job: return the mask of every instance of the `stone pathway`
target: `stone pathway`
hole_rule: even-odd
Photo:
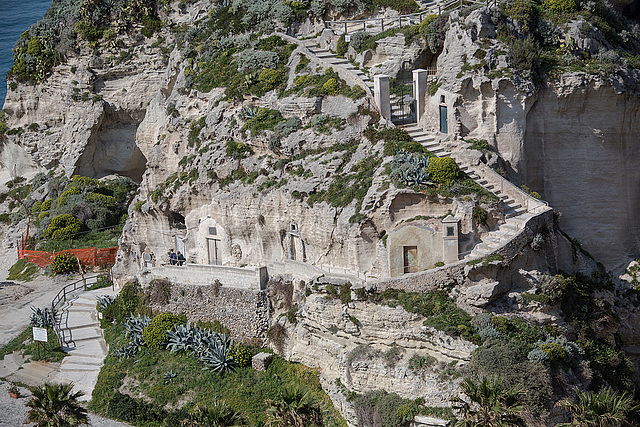
[[[89,400],[105,357],[108,353],[97,316],[96,305],[96,297],[102,295],[113,295],[118,293],[108,288],[103,288],[98,290],[83,292],[69,300],[58,311],[56,318],[61,330],[64,342],[63,349],[68,355],[62,361],[58,371],[54,376],[53,380],[57,382],[73,382],[76,390],[81,390],[85,393],[84,400]]]

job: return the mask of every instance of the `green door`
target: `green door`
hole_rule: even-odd
[[[447,112],[447,107],[445,106],[441,106],[439,107],[440,111],[440,132],[443,133],[448,133]]]

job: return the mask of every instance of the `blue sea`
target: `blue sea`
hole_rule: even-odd
[[[7,88],[5,75],[13,63],[13,58],[12,49],[22,33],[27,30],[29,26],[41,19],[51,4],[51,0],[0,0],[0,107],[4,106],[4,102]]]

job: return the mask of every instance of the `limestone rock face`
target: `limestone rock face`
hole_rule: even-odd
[[[450,396],[457,391],[456,382],[445,379],[434,370],[409,370],[409,359],[414,356],[433,357],[435,364],[448,364],[457,360],[458,366],[466,364],[476,346],[469,342],[451,337],[432,328],[423,326],[421,316],[407,312],[400,307],[393,308],[364,302],[354,302],[346,306],[338,300],[314,293],[306,298],[297,317],[297,323],[289,328],[283,351],[292,361],[297,361],[309,366],[319,367],[327,379],[332,382],[338,377],[351,390],[361,393],[378,389],[384,389],[412,399],[423,397],[429,406],[448,406]]]
[[[116,65],[114,58],[116,51],[106,51],[97,56],[93,56],[86,52],[79,56],[70,58],[66,64],[58,66],[43,84],[35,85],[19,84],[16,89],[8,92],[5,102],[5,120],[9,128],[23,128],[25,132],[18,135],[9,135],[0,155],[4,167],[0,173],[0,181],[7,181],[10,168],[16,175],[29,177],[36,173],[58,167],[68,175],[80,174],[98,178],[116,173],[140,181],[145,168],[146,160],[136,145],[135,136],[137,127],[144,117],[148,102],[162,89],[168,85],[173,68],[164,61],[150,46],[154,40],[149,39],[133,49],[131,57]],[[162,36],[171,38],[170,33]]]
[[[639,160],[634,154],[640,146],[635,135],[636,124],[640,118],[640,73],[634,70],[619,74],[606,81],[597,76],[580,73],[568,73],[552,79],[539,88],[516,77],[489,79],[484,72],[462,72],[462,65],[466,61],[472,67],[481,63],[478,57],[483,55],[488,66],[500,68],[505,56],[497,55],[501,46],[494,42],[481,46],[479,34],[489,31],[483,11],[477,9],[468,16],[464,25],[454,20],[446,36],[443,53],[438,58],[441,88],[428,104],[425,124],[437,127],[439,99],[445,97],[457,127],[454,132],[461,136],[488,140],[505,161],[509,178],[538,192],[561,214],[560,227],[574,238],[578,239],[593,256],[611,269],[623,266],[640,251],[640,224],[637,213],[640,203],[640,196],[636,190],[640,181]],[[591,38],[594,44],[600,39],[596,33],[581,41]]]

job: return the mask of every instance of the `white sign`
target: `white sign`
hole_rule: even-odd
[[[103,319],[103,313],[99,312],[98,313],[98,319],[101,320]]]
[[[345,42],[348,43],[350,42],[350,36],[351,35],[347,34],[345,36]]]
[[[48,341],[47,336],[47,329],[45,328],[33,327],[33,340],[35,341],[46,342]]]

